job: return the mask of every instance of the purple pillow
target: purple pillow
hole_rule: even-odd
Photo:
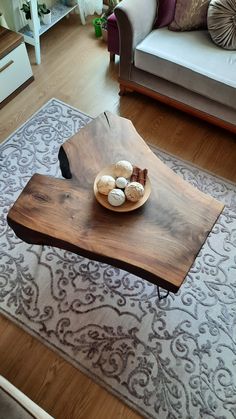
[[[173,21],[175,13],[176,0],[159,0],[158,16],[154,26],[155,28],[159,28],[167,26]]]

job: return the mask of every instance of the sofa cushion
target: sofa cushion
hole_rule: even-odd
[[[235,53],[218,48],[211,40],[207,31],[203,30],[188,32],[172,32],[165,28],[153,30],[141,43],[136,46],[134,57],[134,65],[138,68],[147,72],[168,80],[211,99],[232,107],[236,110],[236,64]]]
[[[110,26],[112,26],[118,29],[117,24],[117,22],[116,17],[114,13],[113,13],[110,15],[109,16],[107,20],[109,22]]]
[[[176,0],[160,0],[159,3],[158,11],[158,15],[157,20],[154,26],[156,28],[160,27],[159,28],[167,26],[172,22],[174,18],[175,10]]]
[[[208,13],[208,29],[212,39],[216,44],[226,49],[232,50],[236,50],[236,0],[212,0],[209,6]]]
[[[200,28],[207,28],[207,12],[210,0],[177,0],[176,3],[175,13],[173,22],[170,24],[169,29],[176,31],[186,31],[195,29]]]

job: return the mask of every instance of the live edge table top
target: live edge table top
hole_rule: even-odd
[[[28,183],[8,214],[8,222],[18,236],[28,243],[49,245],[65,249],[89,258],[107,263],[137,275],[170,291],[177,292],[224,206],[211,197],[204,194],[180,178],[157,157],[138,134],[129,120],[106,112],[84,127],[61,147],[59,157],[62,173],[67,179],[61,179],[35,174]],[[147,168],[151,184],[151,194],[147,202],[137,210],[127,213],[116,213],[101,206],[94,197],[93,186],[94,180],[99,171],[112,163],[125,159],[142,168]]]

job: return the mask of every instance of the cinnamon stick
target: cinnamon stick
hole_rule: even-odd
[[[148,173],[147,169],[142,169],[144,170],[139,169],[139,173],[138,182],[144,186],[145,186],[147,177],[147,171]]]
[[[133,168],[133,172],[130,179],[131,182],[136,182],[138,181],[139,171],[140,169],[138,167],[134,166]]]

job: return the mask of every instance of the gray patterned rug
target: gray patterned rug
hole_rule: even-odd
[[[2,313],[53,349],[70,362],[135,409],[144,417],[165,419],[236,418],[236,185],[203,171],[159,150],[155,150],[156,154],[179,175],[201,190],[226,203],[224,211],[209,237],[181,289],[177,295],[170,294],[166,300],[158,301],[155,286],[121,270],[55,248],[32,246],[21,242],[7,225],[6,218],[9,208],[34,172],[60,176],[57,156],[60,145],[91,120],[87,115],[53,98],[0,147],[0,238],[0,308]]]

